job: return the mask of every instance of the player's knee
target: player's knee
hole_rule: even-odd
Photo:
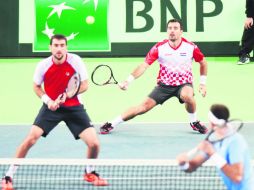
[[[181,97],[181,99],[186,103],[190,103],[194,102],[194,98],[193,95],[189,94],[187,94]]]
[[[34,136],[30,136],[25,140],[25,144],[24,142],[25,146],[31,147],[32,146],[37,142],[38,138],[39,137]]]
[[[149,104],[145,103],[140,106],[139,107],[139,112],[142,113],[140,114],[145,113],[151,109],[150,107],[151,107]]]
[[[92,141],[94,142],[89,142],[87,145],[89,149],[94,150],[98,150],[100,146],[99,141]]]

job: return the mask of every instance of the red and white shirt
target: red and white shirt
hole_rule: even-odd
[[[204,57],[203,53],[200,50],[194,43],[190,42],[183,38],[182,38],[181,42],[178,47],[174,48],[169,45],[169,40],[165,40],[154,45],[148,53],[145,59],[145,62],[150,65],[158,60],[160,67],[159,73],[157,79],[157,83],[161,82],[167,85],[174,86],[178,86],[187,83],[193,83],[192,66],[192,62],[193,58],[196,62],[201,62]]]
[[[58,96],[64,92],[67,86],[69,80],[72,75],[76,72],[80,74],[81,81],[87,80],[88,77],[87,70],[84,63],[81,58],[77,55],[75,54],[67,53],[67,57],[64,63],[60,64],[55,64],[53,61],[52,56],[49,57],[39,62],[35,70],[33,81],[38,85],[42,85],[43,82],[44,84],[44,89],[46,94],[53,100],[55,100]],[[81,104],[80,99],[79,101],[78,95],[74,97],[66,100],[63,106],[76,106]]]

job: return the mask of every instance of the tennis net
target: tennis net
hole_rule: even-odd
[[[17,164],[19,166],[14,176],[13,183],[15,190],[23,189],[28,190],[67,190],[92,189],[133,190],[157,190],[170,190],[224,190],[226,189],[221,179],[218,175],[215,166],[208,164],[206,164],[195,172],[191,173],[186,173],[180,170],[175,160],[103,160],[99,159],[93,160],[69,159],[0,159],[0,171],[3,176],[11,164]],[[100,176],[108,180],[109,186],[97,187],[83,180],[83,176],[86,165],[94,165]]]

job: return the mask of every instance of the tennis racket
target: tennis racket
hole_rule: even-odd
[[[101,64],[103,65],[98,65],[93,71],[91,77],[92,82],[96,85],[101,86],[103,86],[109,84],[118,84],[118,82],[115,78],[113,74],[113,72],[110,66]]]
[[[226,133],[222,134],[224,135],[216,133],[216,128],[211,130],[205,138],[205,140],[206,140],[213,144],[217,142],[221,141],[233,135],[238,132],[242,128],[244,124],[242,120],[237,119],[233,119],[231,120],[230,120],[224,125],[219,128],[223,128],[226,127],[228,128],[226,132]],[[194,148],[187,152],[187,160],[189,161],[193,159],[196,156],[200,154],[206,156],[206,153],[201,150],[197,149],[199,148]],[[186,170],[188,164],[183,164],[185,165],[180,165],[180,169],[182,170]]]
[[[226,133],[227,134],[221,135],[220,135],[216,133],[215,134],[216,130],[216,129],[211,130],[205,139],[206,140],[207,140],[212,143],[215,143],[233,135],[237,132],[242,128],[244,123],[243,122],[242,120],[236,119],[231,119],[233,120],[229,120],[224,126],[221,127],[227,127],[228,129]]]
[[[75,97],[78,93],[80,88],[81,82],[80,76],[79,74],[75,72],[71,77],[68,82],[66,87],[65,92],[64,92],[61,94],[59,96],[56,100],[58,105],[63,104],[66,99],[67,98],[71,98]],[[67,97],[64,97],[65,96]]]
[[[79,91],[81,82],[80,75],[78,73],[74,73],[69,80],[67,86],[65,90],[66,96],[67,98],[71,98],[77,95]]]

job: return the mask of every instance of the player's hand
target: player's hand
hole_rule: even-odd
[[[207,92],[206,87],[206,85],[202,84],[200,84],[199,87],[199,91],[203,97],[205,97]]]
[[[64,103],[65,102],[67,97],[66,93],[62,93],[64,94],[60,94],[55,101],[60,105]]]
[[[249,17],[247,17],[244,23],[244,28],[247,29],[251,28],[253,25],[253,18]]]
[[[64,94],[60,94],[54,101],[52,100],[51,99],[48,103],[48,108],[52,111],[56,111],[60,106],[62,104],[66,101],[66,93],[62,93]]]
[[[186,164],[184,163],[188,162],[188,158],[186,153],[183,153],[179,154],[176,158],[177,161],[180,166]]]
[[[129,85],[128,81],[124,81],[118,84],[119,88],[123,90],[127,90]]]
[[[56,111],[60,106],[57,101],[51,100],[50,100],[47,105],[48,105],[48,109],[50,109],[52,111]]]

